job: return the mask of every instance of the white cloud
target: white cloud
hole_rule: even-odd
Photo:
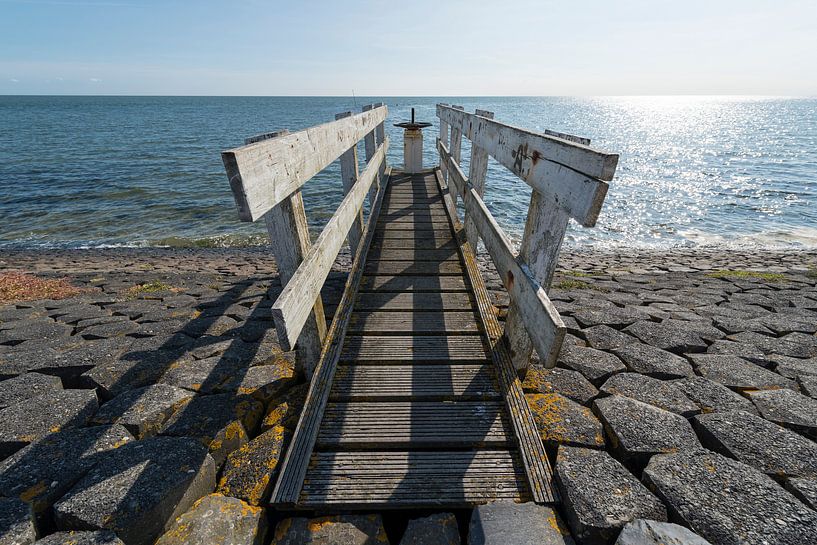
[[[15,83],[19,83],[19,80],[14,78],[12,78],[11,77],[10,82]]]
[[[97,83],[102,82],[102,79],[96,78],[90,78],[89,81],[92,82]]]

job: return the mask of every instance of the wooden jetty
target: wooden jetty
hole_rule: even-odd
[[[566,329],[546,293],[570,217],[587,227],[595,224],[619,157],[591,149],[585,139],[550,131],[543,135],[494,121],[491,112],[466,113],[460,106],[437,105],[439,166],[412,173],[387,166],[386,106],[375,103],[357,114],[339,113],[335,121],[293,133],[283,131],[249,138],[246,145],[223,153],[223,159],[242,221],[265,219],[284,290],[271,308],[280,343],[285,350],[296,349],[302,372],[311,380],[306,402],[280,471],[271,503],[297,509],[344,509],[462,507],[500,499],[546,503],[558,502],[547,457],[519,380],[534,349],[545,366],[554,366]],[[481,198],[490,156],[533,188],[524,237],[518,255]],[[314,244],[310,242],[300,187],[339,157],[345,198]],[[319,292],[346,239],[354,257],[342,299],[328,329]],[[485,244],[512,301],[505,327],[500,324],[477,266],[475,251],[479,239]],[[472,141],[468,176],[460,168],[463,137]],[[363,139],[366,165],[360,172],[356,146]],[[465,211],[463,222],[457,214],[458,203]],[[362,211],[365,198],[370,204],[367,217]]]

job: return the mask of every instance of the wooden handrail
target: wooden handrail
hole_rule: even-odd
[[[564,332],[557,327],[561,322],[556,313],[543,322],[534,315],[539,306],[551,304],[539,301],[538,290],[519,290],[519,271],[523,272],[524,282],[546,290],[550,285],[565,232],[571,217],[586,227],[592,227],[596,222],[618,161],[618,155],[591,149],[589,139],[549,130],[539,134],[495,121],[491,112],[478,110],[473,114],[465,112],[462,107],[437,104],[437,114],[440,120],[440,138],[438,142],[441,173],[455,191],[453,197],[462,196],[465,206],[466,238],[474,249],[481,237],[510,295],[510,304],[504,332],[516,369],[526,369],[534,347],[547,368],[555,365]],[[487,156],[491,156],[533,188],[520,253],[514,256],[510,243],[484,205],[482,196],[487,166]],[[467,179],[460,169],[459,153],[462,135],[471,140],[472,157]]]
[[[272,313],[281,346],[285,351],[292,350],[311,311],[311,302],[320,295],[320,291],[351,227],[355,221],[371,186],[377,177],[382,163],[384,162],[389,142],[387,137],[372,157],[367,166],[325,227],[272,307]]]
[[[512,300],[516,302],[523,318],[523,322],[542,362],[549,367],[554,366],[563,341],[566,329],[557,311],[547,296],[544,290],[532,276],[526,264],[517,259],[513,252],[510,240],[488,210],[476,189],[464,174],[443,143],[438,140],[437,145],[441,158],[441,162],[445,163],[449,173],[449,187],[453,186],[462,199],[466,213],[474,224],[482,239]]]
[[[223,152],[222,158],[239,212],[241,221],[255,221],[302,186],[306,182],[329,165],[360,140],[373,131],[385,120],[388,113],[387,107],[381,106],[358,114],[269,140],[263,140]]]
[[[618,155],[596,151],[586,146],[558,138],[535,133],[454,108],[438,104],[436,114],[452,128],[451,154],[457,159],[454,132],[459,132],[488,153],[492,157],[550,200],[567,210],[571,216],[583,225],[589,227],[595,224],[608,187],[604,180],[612,180],[618,160]]]

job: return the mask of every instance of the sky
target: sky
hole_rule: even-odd
[[[0,94],[227,95],[429,96],[540,95],[662,95],[699,94],[816,96],[817,92],[817,0],[572,0],[548,1],[507,0],[289,1],[234,0],[229,2],[165,0],[0,0]]]

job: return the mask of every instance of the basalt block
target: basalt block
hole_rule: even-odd
[[[37,531],[31,506],[21,500],[14,498],[0,498],[0,545],[23,545],[34,543],[37,537]]]
[[[643,473],[643,480],[668,506],[673,517],[712,543],[727,545],[765,544],[788,545],[799,545],[813,541],[817,527],[817,513],[808,508],[765,474],[747,465],[715,453],[700,451],[654,456]]]
[[[806,505],[812,509],[817,511],[817,478],[796,478],[786,479],[785,488]]]
[[[49,434],[63,429],[80,427],[85,425],[98,408],[97,396],[93,390],[58,390],[19,402],[0,411],[0,458],[5,458],[30,443]]]
[[[689,422],[682,416],[627,397],[615,395],[601,399],[597,399],[594,403],[595,412],[599,417],[614,449],[623,460],[641,464],[646,463],[653,454],[701,449],[701,446]]]
[[[813,358],[803,359],[777,355],[772,355],[768,357],[774,365],[774,370],[779,374],[790,379],[796,379],[801,376],[810,376],[817,377],[817,358]]]
[[[591,410],[558,394],[550,394],[527,394],[526,397],[541,437],[545,444],[552,447],[560,445],[582,446],[592,448],[604,448],[604,436],[602,426]]]
[[[217,543],[235,545],[261,545],[264,541],[267,528],[266,517],[262,508],[249,505],[238,499],[214,493],[197,500],[189,511],[183,514],[174,521],[166,533],[157,540],[155,545],[207,545]]]
[[[635,341],[634,337],[625,333],[605,325],[599,325],[583,330],[584,336],[591,347],[600,350],[610,350],[622,347],[632,343]]]
[[[758,469],[771,476],[780,478],[788,476],[817,476],[817,444],[793,432],[757,416],[741,411],[732,411],[700,415],[695,418],[693,423],[703,444],[709,449],[731,457]]]
[[[708,541],[682,526],[675,524],[650,520],[639,519],[626,524],[614,545],[711,545]]]
[[[86,386],[96,388],[103,399],[110,399],[128,391],[156,383],[168,369],[183,353],[178,351],[162,350],[147,352],[138,351],[124,354],[122,357],[111,362],[99,365],[85,372],[80,378],[81,383]]]
[[[240,395],[248,395],[266,404],[271,401],[296,382],[294,366],[287,359],[280,359],[268,365],[260,365],[251,367],[244,372],[239,374],[219,387],[218,391],[233,392]]]
[[[671,383],[700,407],[701,412],[706,413],[723,411],[740,410],[755,414],[757,412],[754,406],[749,400],[721,384],[703,377],[696,376],[674,381]]]
[[[735,356],[721,355],[706,355],[692,354],[689,356],[702,376],[736,390],[772,389],[777,388],[796,388],[794,382],[760,366]]]
[[[630,371],[659,379],[667,379],[688,377],[694,375],[692,368],[687,360],[673,353],[645,344],[636,341],[613,350],[615,354],[621,359]]]
[[[817,401],[811,398],[786,389],[748,392],[750,398],[757,408],[761,416],[766,419],[794,430],[813,439],[817,439]]]
[[[689,418],[700,411],[699,406],[686,397],[683,392],[675,388],[672,383],[666,382],[636,373],[620,373],[609,378],[601,387],[601,391],[611,395],[618,395],[628,397]]]
[[[356,545],[374,545],[381,544],[388,545],[388,541],[381,516],[377,514],[368,515],[343,515],[312,518],[297,517],[284,519],[278,523],[272,541],[272,545],[326,545],[333,544]]]
[[[229,393],[196,397],[170,418],[160,431],[161,435],[181,437],[193,437],[208,447],[218,468],[223,464],[228,454],[239,448],[248,441],[249,436],[257,426],[263,413],[263,404],[247,396],[234,396]]]
[[[579,372],[567,369],[559,368],[546,369],[539,365],[532,365],[528,370],[523,383],[523,388],[526,393],[558,393],[581,404],[585,405],[598,395],[598,390]]]
[[[503,545],[507,544],[522,545],[575,545],[568,529],[556,512],[552,508],[531,503],[494,502],[477,506],[472,513],[468,535],[468,545]]]
[[[58,529],[106,529],[114,531],[126,543],[139,545],[150,544],[199,498],[213,490],[215,483],[215,466],[205,447],[193,439],[166,437],[157,437],[129,443],[108,454],[65,495],[53,506]]]
[[[237,375],[240,376],[246,372],[246,365],[236,360],[219,356],[215,356],[200,360],[196,360],[185,357],[172,363],[160,379],[162,383],[205,394],[213,393],[224,383],[230,380]]]
[[[62,383],[59,377],[41,374],[32,372],[23,374],[7,380],[0,382],[0,409],[37,396],[53,391],[62,389]]]
[[[410,520],[400,542],[400,545],[460,545],[460,535],[456,518],[452,513],[439,513],[429,516]]]
[[[659,323],[648,321],[639,321],[629,326],[624,330],[635,336],[643,342],[660,349],[679,354],[694,352],[702,352],[707,349],[707,345],[698,333],[694,331],[692,326],[683,322]]]
[[[626,369],[619,359],[612,354],[591,348],[581,347],[565,343],[562,347],[558,361],[560,365],[581,373],[592,383],[601,384],[614,373],[621,372]]]
[[[791,333],[782,337],[773,337],[751,332],[744,332],[729,336],[730,340],[752,344],[765,354],[776,354],[799,358],[806,358],[817,357],[817,336],[801,333]]]
[[[564,510],[568,524],[575,538],[584,544],[605,544],[612,540],[623,526],[634,519],[643,518],[663,521],[667,520],[666,507],[617,461],[604,451],[566,447],[560,447],[556,465],[556,481],[562,496]]]
[[[81,429],[73,429],[50,434],[26,447],[0,463],[0,488],[4,495],[16,497],[32,505],[36,514],[45,512],[82,477],[104,457],[108,452],[134,440],[123,426],[113,426],[97,426]]]
[[[117,423],[126,427],[135,437],[142,439],[156,434],[166,420],[193,398],[194,394],[190,391],[164,384],[155,384],[124,393],[102,405],[90,422],[94,424],[112,424]]]
[[[272,402],[269,409],[262,422],[261,426],[262,432],[274,427],[280,425],[290,431],[294,431],[301,413],[308,392],[309,384],[301,384],[290,389],[280,398]]]
[[[123,541],[118,538],[114,532],[103,530],[97,531],[73,531],[57,532],[35,542],[35,545],[125,545]]]
[[[241,499],[251,505],[262,505],[269,497],[277,477],[279,463],[283,453],[287,431],[281,426],[275,426],[231,453],[226,460],[218,487],[218,492],[228,496]]]

